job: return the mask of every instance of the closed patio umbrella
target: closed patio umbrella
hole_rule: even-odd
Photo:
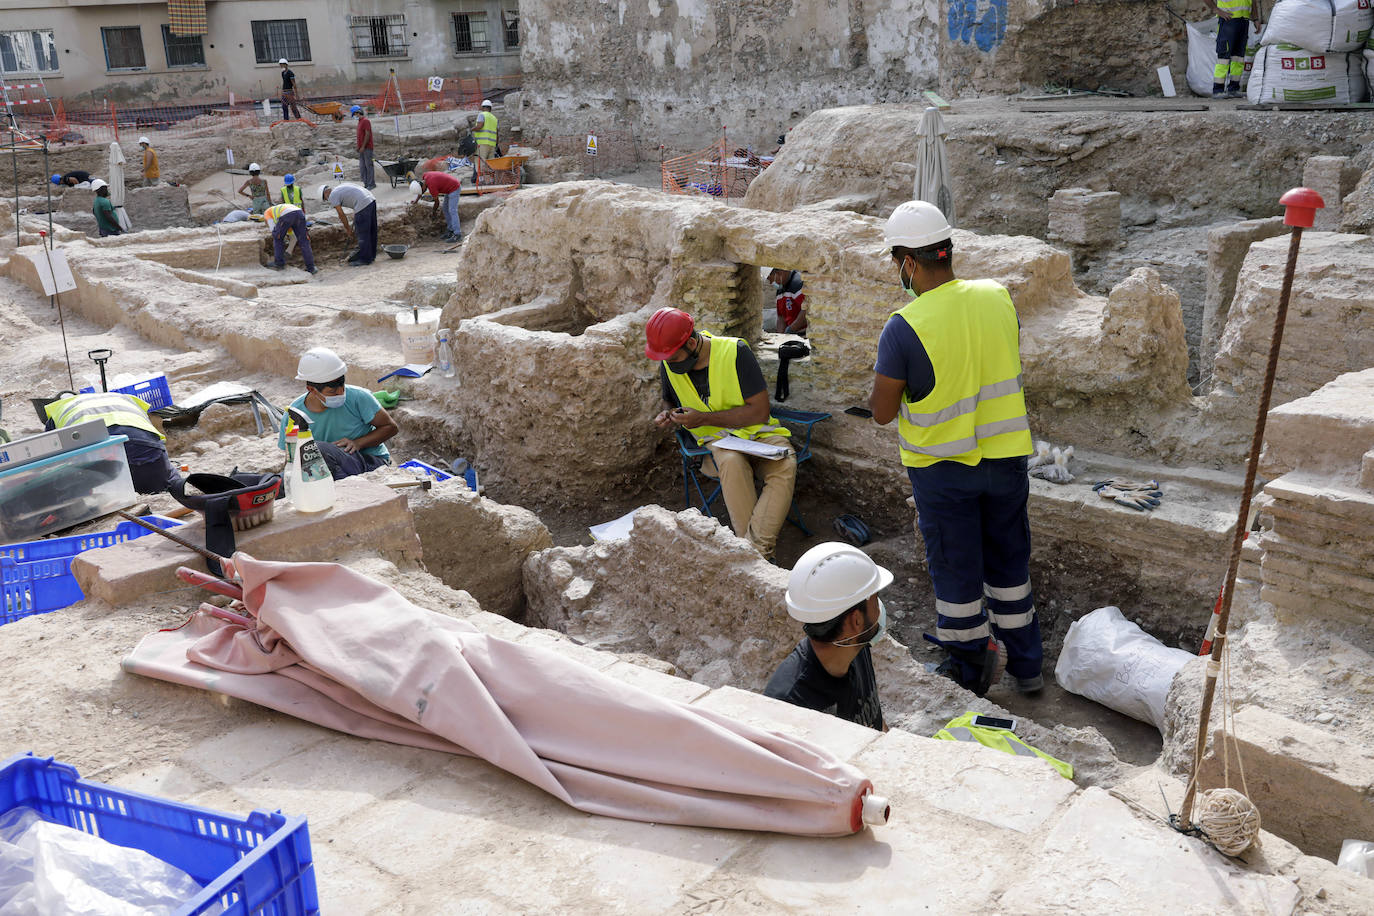
[[[121,229],[126,232],[132,228],[125,209],[125,198],[124,165],[126,160],[117,141],[112,141],[109,148],[109,169],[108,182],[110,193],[110,199],[115,209],[116,215]]]
[[[951,226],[956,225],[953,190],[944,138],[947,133],[938,109],[930,106],[923,114],[918,138],[916,168],[913,192],[913,198],[934,204],[941,210]]]

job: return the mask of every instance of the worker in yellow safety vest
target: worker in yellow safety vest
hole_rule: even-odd
[[[701,465],[705,475],[718,478],[734,532],[752,543],[767,559],[772,557],[777,537],[790,508],[796,472],[796,457],[789,441],[790,432],[771,416],[767,387],[757,361],[744,340],[697,331],[691,316],[676,308],[661,308],[647,323],[645,355],[660,362],[660,379],[664,408],[653,421],[661,429],[683,429],[712,453]],[[779,457],[765,457],[727,448],[719,443],[728,437],[770,444],[780,448]],[[763,490],[756,495],[754,481],[756,472],[763,477]]]
[[[1241,86],[1251,13],[1251,0],[1207,0],[1208,4],[1218,13],[1218,24],[1216,48],[1217,60],[1215,65],[1212,92],[1212,98],[1238,98],[1242,96]]]
[[[166,491],[179,476],[169,459],[165,444],[165,437],[150,420],[148,414],[149,404],[137,396],[116,392],[78,394],[57,400],[45,406],[47,429],[63,428],[98,419],[104,422],[110,434],[127,436],[124,448],[135,490],[142,495]]]
[[[477,154],[484,159],[490,159],[494,157],[498,140],[498,120],[492,112],[492,101],[484,100],[481,106],[481,111],[476,118],[473,136],[477,144]]]
[[[935,670],[981,696],[1009,669],[1022,693],[1042,690],[1042,644],[1030,583],[1027,457],[1033,450],[1021,379],[1018,318],[1008,291],[995,281],[956,279],[952,266],[952,229],[938,207],[924,201],[910,201],[897,206],[883,232],[909,303],[890,317],[880,336],[870,405],[875,421],[884,425],[897,418],[900,457],[911,483],[936,598],[937,632],[925,638],[944,647],[949,656]]]
[[[289,204],[297,207],[303,209],[303,193],[300,187],[295,183],[294,174],[286,174],[283,179],[283,185],[281,193],[282,198],[281,203],[285,204]]]

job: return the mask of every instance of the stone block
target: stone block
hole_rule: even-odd
[[[1208,231],[1206,286],[1199,343],[1199,373],[1204,382],[1204,393],[1209,382],[1218,339],[1225,325],[1235,290],[1237,279],[1251,245],[1256,241],[1288,233],[1281,216],[1248,220]]]
[[[1364,456],[1374,438],[1374,367],[1340,375],[1308,395],[1271,409],[1267,422],[1260,471],[1271,479],[1299,470],[1324,478],[1322,484],[1344,482],[1374,488],[1361,483]]]
[[[261,721],[239,727],[200,741],[182,755],[180,762],[190,763],[224,785],[235,786],[264,770],[309,747],[329,740],[337,734],[329,729],[283,715],[268,713]]]
[[[1340,231],[1347,233],[1368,232],[1374,231],[1374,166],[1365,171],[1354,190],[1343,201]]]
[[[278,501],[272,521],[236,535],[236,548],[260,559],[288,561],[334,561],[356,551],[367,551],[405,567],[420,560],[420,545],[403,491],[396,491],[363,477],[352,477],[337,482],[335,507],[325,513],[302,514],[287,502]],[[165,538],[151,532],[144,537],[99,550],[86,551],[73,562],[72,570],[87,599],[100,599],[115,607],[137,601],[141,596],[178,586],[174,570],[181,565],[204,570],[204,558]],[[198,518],[175,530],[178,535],[195,544],[204,544],[204,522]]]
[[[1305,161],[1303,173],[1303,185],[1316,191],[1322,196],[1325,206],[1317,211],[1313,230],[1318,231],[1342,231],[1343,203],[1346,196],[1354,190],[1360,179],[1360,169],[1352,166],[1350,156],[1328,156],[1312,156]]]
[[[1264,828],[1285,838],[1307,852],[1334,861],[1339,854],[1343,839],[1374,836],[1374,802],[1369,789],[1374,783],[1374,757],[1363,743],[1346,738],[1337,731],[1303,723],[1249,704],[1235,711],[1233,730],[1245,763],[1249,797],[1261,811]],[[1200,786],[1222,785],[1222,762],[1215,750],[1203,761]],[[1220,747],[1221,733],[1219,729],[1212,736],[1212,748]]]
[[[1114,246],[1120,241],[1121,197],[1117,191],[1095,191],[1085,188],[1064,188],[1056,191],[1049,200],[1048,219],[1048,237],[1074,245],[1095,248]]]

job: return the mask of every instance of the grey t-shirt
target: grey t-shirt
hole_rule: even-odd
[[[353,184],[341,184],[331,189],[329,199],[325,202],[330,206],[348,208],[357,211],[375,202],[376,198],[371,192],[364,188]]]

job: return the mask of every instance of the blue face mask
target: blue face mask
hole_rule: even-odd
[[[342,394],[335,395],[323,396],[323,401],[326,408],[338,408],[344,406],[346,399],[346,394]]]

